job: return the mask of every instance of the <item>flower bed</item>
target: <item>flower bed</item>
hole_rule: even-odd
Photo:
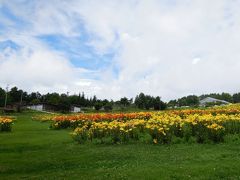
[[[9,131],[11,131],[12,130],[13,120],[11,117],[0,117],[0,132]]]
[[[81,143],[88,141],[94,141],[96,140],[102,143],[125,143],[131,141],[141,141],[159,144],[171,143],[176,138],[186,141],[186,142],[193,141],[200,143],[211,142],[215,142],[215,143],[224,141],[224,136],[228,134],[240,134],[240,105],[230,105],[228,106],[204,109],[173,110],[170,110],[158,112],[124,113],[120,114],[109,113],[97,114],[60,115],[49,118],[44,118],[51,121],[51,127],[54,129],[73,128],[74,130],[72,134],[73,139]]]

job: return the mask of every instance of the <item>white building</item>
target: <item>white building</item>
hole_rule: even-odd
[[[72,114],[73,113],[77,113],[81,112],[81,108],[80,107],[72,106],[71,109]]]
[[[200,106],[204,106],[208,104],[209,103],[214,103],[222,105],[229,104],[229,102],[222,100],[216,99],[211,97],[207,97],[201,100],[200,101]]]
[[[44,104],[37,104],[35,105],[30,105],[26,107],[29,109],[39,111],[48,111],[52,112],[53,111],[58,111],[58,110],[57,106],[50,105]],[[81,108],[76,106],[70,106],[72,107],[68,110],[73,113],[77,113],[81,112]]]
[[[38,104],[36,105],[31,105],[27,107],[29,109],[39,111],[43,111],[44,109],[44,105],[42,104]]]

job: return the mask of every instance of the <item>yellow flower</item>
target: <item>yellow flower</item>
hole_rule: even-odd
[[[158,143],[157,139],[153,139],[153,143],[156,144]]]

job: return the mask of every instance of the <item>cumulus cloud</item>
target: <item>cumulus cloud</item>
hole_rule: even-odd
[[[10,50],[10,54],[6,52],[9,48],[5,50],[5,56],[2,53],[0,64],[0,78],[1,86],[8,84],[12,86],[15,85],[24,89],[31,91],[49,92],[54,91],[65,93],[70,89],[75,91],[77,93],[87,89],[90,84],[91,86],[91,80],[83,79],[85,73],[89,73],[87,70],[73,67],[73,65],[69,63],[69,61],[60,55],[56,53],[41,49],[32,51],[28,49],[24,48],[19,51]]]
[[[194,65],[200,62],[201,60],[201,58],[199,57],[197,57],[192,60],[192,64],[194,64]]]
[[[179,1],[154,0],[144,1],[140,0],[120,1],[75,1],[31,1],[31,3],[18,3],[14,1],[2,1],[4,6],[8,7],[14,15],[24,22],[24,26],[19,31],[10,27],[9,33],[1,33],[0,40],[12,39],[23,47],[9,56],[3,55],[7,52],[0,52],[0,83],[17,83],[29,89],[42,89],[73,92],[83,90],[90,94],[95,94],[102,98],[116,99],[122,96],[132,97],[141,92],[160,96],[165,100],[185,95],[227,91],[232,92],[240,91],[237,79],[240,74],[240,54],[238,48],[240,44],[239,32],[240,28],[240,13],[238,9],[240,1],[218,0],[209,1],[205,0],[199,0],[191,1],[187,0]],[[83,37],[87,40],[79,43],[94,49],[94,53],[99,57],[109,53],[113,54],[106,67],[102,67],[97,71],[92,71],[90,67],[79,69],[70,59],[63,54],[61,49],[53,50],[37,38],[38,35],[60,34],[66,38]],[[0,22],[6,22],[5,27],[9,29],[10,20],[0,16]],[[17,77],[12,77],[10,72],[18,72]],[[94,78],[90,75],[95,73]]]

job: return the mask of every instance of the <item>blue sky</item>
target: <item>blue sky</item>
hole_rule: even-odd
[[[80,67],[95,70],[108,67],[111,63],[111,59],[113,59],[114,53],[115,52],[107,52],[103,54],[97,54],[93,48],[87,44],[88,42],[88,34],[84,34],[78,37],[66,37],[59,35],[48,35],[38,36],[37,38],[48,45],[50,50],[51,49],[62,52],[71,62],[75,67]]]
[[[239,76],[240,56],[238,48],[240,44],[240,38],[239,34],[240,24],[239,0],[214,0],[210,2],[206,0],[174,0],[170,1],[162,0],[128,0],[118,1],[112,0],[94,1],[72,0],[67,1],[61,0],[43,1],[31,0],[0,0],[0,86],[15,85],[29,91],[39,91],[44,93],[50,91],[77,93],[83,91],[90,96],[95,94],[101,98],[117,99],[123,96],[132,97],[141,92],[160,96],[166,100],[190,94],[199,94],[213,92],[238,92],[240,85],[235,79]],[[13,76],[14,72],[18,75]]]
[[[109,51],[102,54],[97,54],[92,46],[87,44],[91,39],[91,34],[85,31],[84,24],[80,22],[78,22],[77,32],[78,34],[71,37],[62,34],[57,32],[53,33],[36,35],[33,37],[45,44],[51,50],[58,51],[62,53],[69,59],[72,64],[76,67],[86,68],[91,70],[95,70],[107,68],[111,64],[111,60],[114,56],[114,52]],[[24,19],[15,15],[8,6],[3,4],[0,10],[1,18],[11,21],[11,25],[9,26],[4,25],[4,23],[0,24],[2,28],[1,29],[1,33],[4,34],[8,33],[8,31],[15,31],[16,34],[26,31],[32,24],[25,19]],[[10,38],[7,40],[0,42],[0,47],[7,46],[14,48],[21,46],[15,42]]]

